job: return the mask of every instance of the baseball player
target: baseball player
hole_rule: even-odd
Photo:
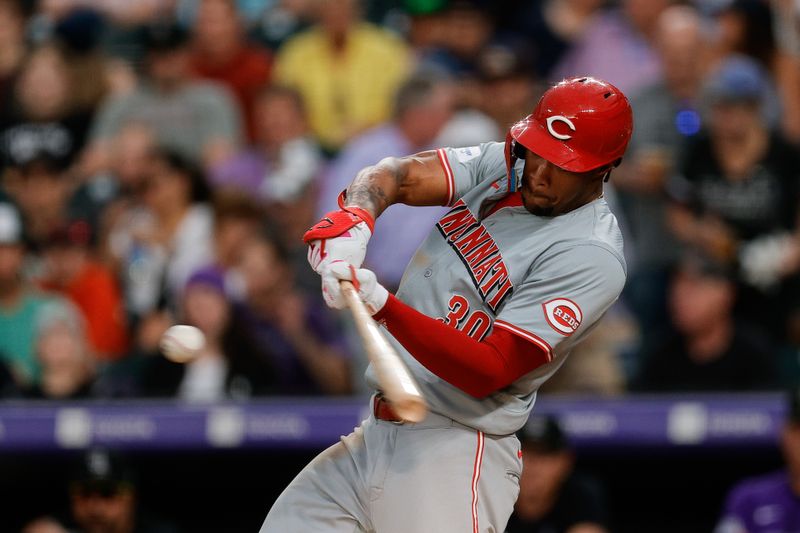
[[[572,347],[592,328],[620,294],[626,277],[620,230],[603,197],[603,183],[620,162],[632,132],[632,112],[626,97],[612,84],[588,77],[564,80],[545,92],[532,114],[512,126],[505,142],[458,149],[444,148],[401,158],[388,158],[360,171],[339,201],[340,210],[328,214],[305,234],[311,266],[321,275],[325,301],[335,309],[345,306],[338,282],[342,279],[353,279],[366,306],[390,334],[390,339],[416,378],[431,410],[421,423],[402,423],[382,394],[370,368],[365,377],[377,391],[371,400],[371,416],[350,434],[315,458],[291,483],[269,511],[261,531],[275,533],[326,532],[430,533],[503,532],[517,497],[522,463],[519,443],[513,433],[523,426],[534,404],[538,387],[559,368]],[[438,221],[407,267],[396,295],[388,294],[371,271],[360,268],[375,217],[394,203],[451,206],[451,210]]]

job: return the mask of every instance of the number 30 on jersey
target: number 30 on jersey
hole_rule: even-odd
[[[471,337],[477,340],[481,340],[486,334],[492,325],[492,322],[488,314],[482,310],[476,310],[470,313],[470,305],[468,300],[463,296],[455,293],[450,299],[448,306],[448,314],[444,317],[438,317],[437,319],[452,327],[464,332]]]

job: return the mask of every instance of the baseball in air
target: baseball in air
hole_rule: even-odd
[[[205,337],[201,330],[193,326],[185,325],[174,325],[167,330],[162,336],[160,342],[160,348],[165,357],[173,362],[184,363],[191,361],[197,357],[205,344]]]

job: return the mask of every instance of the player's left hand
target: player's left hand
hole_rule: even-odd
[[[340,280],[347,280],[352,281],[358,293],[371,315],[377,313],[386,303],[389,292],[377,280],[376,276],[372,271],[365,269],[357,269],[344,261],[334,261],[325,265],[321,272],[323,296],[327,305],[332,308],[341,309],[347,305],[340,287]]]
[[[361,266],[366,253],[366,248],[374,227],[374,220],[369,212],[363,209],[355,207],[348,207],[327,214],[303,235],[303,240],[309,246],[308,255],[309,264],[316,272],[321,274],[324,265],[333,261],[340,260],[353,265],[357,268]]]

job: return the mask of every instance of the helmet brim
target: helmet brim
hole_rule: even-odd
[[[513,125],[510,130],[512,137],[527,149],[562,169],[572,172],[587,172],[611,163],[590,154],[578,152],[569,146],[569,140],[559,140],[552,135],[538,122],[529,116]]]

